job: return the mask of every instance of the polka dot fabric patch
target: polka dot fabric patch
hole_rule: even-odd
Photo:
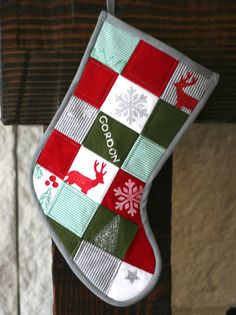
[[[31,177],[33,194],[53,238],[59,249],[78,278],[93,292],[106,302],[116,306],[128,306],[141,300],[154,288],[160,276],[161,260],[157,243],[149,225],[146,211],[147,199],[151,183],[188,127],[194,120],[204,105],[218,81],[218,75],[199,65],[172,48],[130,26],[106,12],[102,12],[96,28],[77,73],[60,107],[41,142],[34,158]]]

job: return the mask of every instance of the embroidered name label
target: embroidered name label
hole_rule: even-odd
[[[115,163],[120,161],[120,159],[118,158],[116,149],[114,147],[114,141],[112,137],[112,133],[109,130],[108,122],[108,118],[104,115],[99,118],[99,121],[101,125],[101,129],[105,138],[107,147],[108,149],[109,154],[113,162]]]

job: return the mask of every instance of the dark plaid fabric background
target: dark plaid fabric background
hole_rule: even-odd
[[[96,23],[100,11],[105,8],[105,0],[59,0],[49,1],[10,0],[1,2],[1,29],[2,49],[1,53],[2,65],[2,118],[4,123],[9,124],[15,123],[28,124],[48,124],[60,104],[74,76],[82,55]],[[199,121],[236,121],[236,113],[234,79],[236,72],[236,2],[232,0],[184,0],[180,1],[168,0],[117,0],[116,10],[117,16],[130,24],[178,49],[203,65],[221,74],[220,83],[207,105],[198,118]]]
[[[120,315],[171,315],[171,267],[170,263],[171,253],[171,197],[172,169],[172,158],[169,158],[162,170],[154,181],[150,192],[148,206],[147,208],[149,221],[158,243],[162,259],[162,270],[160,279],[154,290],[142,301],[132,306],[124,308],[120,308],[109,305],[98,298],[85,287],[76,277],[72,272],[55,246],[52,247],[53,255],[53,265],[54,303],[54,315]],[[145,253],[139,253],[142,255]]]

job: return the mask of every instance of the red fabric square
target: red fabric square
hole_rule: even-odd
[[[123,76],[138,84],[149,91],[158,96],[161,96],[166,86],[178,63],[178,61],[169,55],[158,49],[143,41],[140,41],[129,61],[124,69],[122,73]]]
[[[102,206],[103,205],[111,210],[128,219],[135,222],[135,223],[139,224],[141,223],[140,212],[140,201],[142,197],[142,193],[144,185],[144,183],[135,177],[131,175],[120,169],[117,174],[115,178],[109,188],[102,202]]]
[[[73,161],[81,145],[54,129],[47,141],[38,159],[37,163],[46,169],[50,171],[60,178],[63,179],[67,173],[69,168]]]
[[[143,226],[136,234],[136,235],[132,243],[123,260],[128,263],[146,271],[153,274],[155,270],[156,261],[154,253],[152,247],[147,238]]]
[[[112,70],[96,60],[90,57],[86,65],[80,80],[74,92],[75,96],[79,97],[90,104],[98,108],[100,108],[111,88],[117,78],[118,74]]]

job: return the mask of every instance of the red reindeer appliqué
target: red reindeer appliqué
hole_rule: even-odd
[[[103,162],[101,166],[100,173],[97,169],[99,162],[96,160],[94,164],[94,169],[96,178],[94,179],[89,178],[83,175],[77,171],[72,171],[67,174],[67,179],[64,181],[69,184],[71,184],[69,185],[75,184],[80,187],[82,192],[86,194],[87,194],[88,190],[96,186],[100,183],[103,184],[104,182],[103,178],[107,171],[103,172],[104,169],[106,165],[107,164]]]
[[[177,97],[177,102],[176,107],[180,109],[183,107],[184,107],[192,111],[194,109],[198,102],[198,100],[185,93],[185,91],[183,90],[185,87],[194,85],[197,82],[198,78],[193,76],[193,75],[190,71],[188,72],[187,72],[186,76],[182,75],[182,76],[178,82],[174,83],[175,87],[176,87]]]

